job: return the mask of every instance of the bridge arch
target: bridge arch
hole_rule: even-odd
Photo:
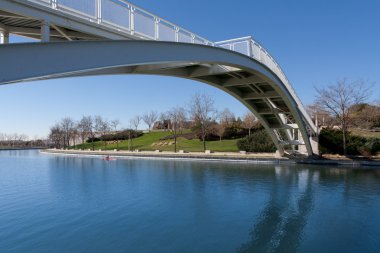
[[[192,44],[183,43],[133,40],[135,41],[94,41],[72,42],[42,43],[10,44],[0,46],[0,55],[2,59],[0,63],[0,84],[7,84],[28,81],[67,77],[98,75],[127,74],[149,74],[181,77],[207,83],[228,93],[244,104],[260,121],[271,137],[281,155],[299,150],[310,156],[317,152],[310,140],[311,133],[294,98],[278,76],[263,64],[245,55],[221,48]]]

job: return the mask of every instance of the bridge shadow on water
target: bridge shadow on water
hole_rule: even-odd
[[[313,206],[313,192],[312,181],[315,174],[306,170],[301,172],[301,174],[293,173],[286,169],[276,168],[276,180],[272,184],[272,188],[270,194],[270,199],[261,213],[259,218],[250,232],[250,240],[242,245],[236,252],[240,253],[247,252],[296,252],[301,240],[303,229],[306,223],[307,217]],[[295,189],[290,186],[301,182],[302,186],[295,199],[291,198]]]
[[[255,218],[254,224],[249,234],[250,239],[239,247],[236,251],[237,253],[254,252],[298,252],[305,237],[305,227],[311,212],[315,211],[315,200],[321,187],[327,188],[332,192],[342,188],[342,197],[344,201],[349,202],[353,195],[360,195],[360,200],[368,205],[372,201],[373,195],[380,194],[380,190],[373,192],[368,192],[366,187],[357,188],[357,184],[370,185],[379,181],[380,177],[380,171],[375,169],[351,168],[324,168],[313,166],[308,166],[312,169],[295,170],[277,167],[275,180],[271,185],[270,199],[260,214],[259,217]],[[333,246],[330,242],[326,242],[326,245],[315,245],[316,248],[307,250],[310,252],[321,252],[319,247],[331,250],[335,247],[340,250],[344,248],[349,249],[347,252],[355,252],[355,249],[337,242]],[[331,234],[327,230],[326,234]],[[352,242],[347,242],[347,244],[352,244]]]

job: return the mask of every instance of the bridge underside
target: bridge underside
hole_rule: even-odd
[[[172,76],[190,79],[206,83],[225,91],[243,103],[257,117],[268,132],[281,155],[299,153],[310,155],[317,152],[317,147],[313,143],[300,112],[295,102],[281,81],[267,68],[260,63],[246,56],[224,49],[206,46],[180,43],[148,41],[87,41],[83,42],[12,44],[0,46],[0,53],[2,60],[0,64],[0,83],[5,84],[26,81],[79,76],[121,74],[148,74]]]

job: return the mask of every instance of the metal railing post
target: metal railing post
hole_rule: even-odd
[[[53,9],[57,9],[57,1],[59,0],[51,0],[51,6]]]
[[[175,42],[179,42],[179,28],[177,27],[175,27]]]
[[[155,40],[159,40],[159,35],[160,37],[159,32],[159,27],[160,19],[156,17],[154,17],[155,21],[154,23],[155,29]]]
[[[97,22],[99,25],[102,21],[102,0],[95,0],[96,2],[96,12]]]
[[[131,6],[130,7],[130,29],[131,35],[134,35],[135,31],[135,16],[134,18],[135,7]]]
[[[249,49],[248,47],[249,56],[252,58],[254,58],[253,55],[253,43],[252,39],[249,39],[248,41],[248,45]]]

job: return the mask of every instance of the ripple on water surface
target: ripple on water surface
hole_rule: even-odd
[[[35,151],[0,151],[0,252],[376,252],[380,246],[380,173],[375,169],[350,169],[304,165],[298,166],[162,160],[122,159],[107,162],[97,158],[88,158],[42,155]]]

